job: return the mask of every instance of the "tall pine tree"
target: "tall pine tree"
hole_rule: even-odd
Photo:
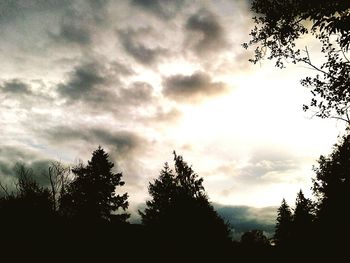
[[[124,210],[128,207],[127,193],[120,195],[116,194],[116,187],[125,185],[121,178],[123,173],[115,173],[111,171],[114,165],[109,159],[109,155],[100,147],[92,153],[92,157],[86,166],[83,163],[71,170],[75,176],[74,180],[69,186],[66,193],[62,198],[62,211],[70,216],[77,217],[86,220],[106,220],[110,221],[114,217],[111,212],[115,212],[120,208]],[[125,213],[118,216],[120,221],[124,221],[128,218],[128,214]]]
[[[313,231],[314,227],[313,223],[314,217],[313,211],[314,209],[312,201],[304,196],[304,195],[301,189],[297,195],[294,212],[293,219],[293,226],[292,231],[293,245],[298,247],[300,249],[304,250],[308,247],[311,242],[314,233]]]
[[[285,199],[283,199],[281,205],[278,210],[277,213],[277,220],[274,237],[274,241],[277,247],[285,249],[286,248],[290,245],[291,241],[292,221],[292,213],[290,208]]]
[[[153,232],[158,234],[159,239],[163,240],[162,244],[169,244],[163,249],[173,249],[168,253],[175,253],[178,257],[179,255],[196,256],[204,256],[210,253],[213,255],[215,250],[219,254],[218,249],[224,249],[229,243],[229,236],[230,230],[228,226],[216,212],[210,203],[202,185],[203,181],[183,159],[174,152],[175,172],[166,164],[160,174],[159,178],[149,185],[149,194],[153,198],[146,203],[147,206],[144,212],[140,212],[143,224],[151,228]]]

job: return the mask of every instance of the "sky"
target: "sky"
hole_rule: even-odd
[[[22,0],[14,1],[0,0],[0,177],[3,182],[10,184],[14,181],[13,165],[17,162],[23,162],[39,171],[52,160],[74,165],[80,160],[87,161],[99,144],[109,153],[126,184],[120,192],[129,192],[130,211],[136,211],[149,197],[147,193],[148,183],[157,177],[164,163],[172,163],[172,152],[182,155],[198,175],[204,178],[204,185],[211,202],[221,209],[233,207],[251,216],[266,208],[279,206],[283,197],[293,205],[298,190],[302,189],[307,197],[311,197],[312,166],[320,155],[329,153],[344,125],[338,121],[313,118],[310,112],[303,112],[302,105],[309,102],[310,94],[299,82],[302,77],[314,73],[302,65],[289,65],[283,70],[275,68],[272,61],[264,60],[255,65],[248,62],[253,50],[244,50],[241,43],[249,41],[249,33],[253,25],[248,0],[187,1],[183,0],[84,0]],[[316,43],[303,38],[303,44],[308,44],[311,55],[317,58]]]

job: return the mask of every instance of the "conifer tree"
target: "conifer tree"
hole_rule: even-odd
[[[116,194],[116,187],[125,185],[123,181],[121,181],[122,173],[115,173],[111,171],[114,165],[109,159],[109,155],[100,146],[92,153],[92,157],[87,165],[81,164],[71,170],[75,176],[74,180],[69,186],[66,193],[62,198],[62,211],[70,216],[75,216],[89,220],[110,220],[115,217],[111,214],[121,208],[124,210],[128,207],[127,193],[120,195]],[[128,217],[128,214],[122,214],[118,216],[121,221],[125,221]]]
[[[277,247],[283,248],[287,248],[290,244],[291,242],[292,220],[292,213],[290,208],[285,199],[283,199],[281,205],[278,210],[277,213],[277,220],[274,237],[274,241]]]
[[[300,247],[298,248],[304,249],[306,245],[310,242],[313,237],[313,227],[314,229],[313,222],[314,218],[313,211],[313,204],[311,200],[306,198],[301,189],[297,195],[294,212],[293,219],[293,226],[292,231],[293,241],[294,245]]]
[[[143,224],[152,228],[154,232],[159,234],[160,238],[164,240],[164,243],[171,242],[173,246],[178,247],[177,255],[198,253],[199,249],[204,250],[201,254],[203,257],[207,253],[212,253],[218,249],[223,249],[229,242],[229,236],[230,230],[228,226],[216,212],[210,203],[202,185],[203,181],[183,159],[174,152],[175,171],[171,170],[167,163],[163,168],[158,179],[149,184],[149,193],[152,199],[146,203],[147,206],[144,212],[140,212]],[[172,246],[170,244],[167,249]]]

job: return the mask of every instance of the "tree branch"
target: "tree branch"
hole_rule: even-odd
[[[333,79],[337,79],[335,77],[331,75],[327,72],[317,67],[313,64],[312,64],[309,53],[307,47],[308,46],[305,46],[305,50],[304,50],[307,56],[307,60],[301,59],[301,61],[312,67],[314,69]]]
[[[7,197],[11,195],[9,194],[7,186],[4,186],[0,181],[0,186],[1,188],[4,192]]]

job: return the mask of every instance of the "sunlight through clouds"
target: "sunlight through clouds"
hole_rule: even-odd
[[[315,119],[302,111],[302,104],[308,101],[309,93],[299,82],[300,77],[308,73],[308,69],[294,66],[279,71],[269,60],[253,66],[248,60],[252,54],[240,45],[248,39],[252,21],[247,1],[169,1],[146,4],[142,1],[70,1],[63,3],[46,4],[42,1],[32,1],[32,5],[20,5],[15,1],[6,3],[7,12],[0,19],[0,50],[2,71],[0,77],[0,133],[2,137],[1,147],[23,148],[24,153],[34,150],[36,159],[44,158],[48,152],[51,158],[74,164],[79,159],[85,160],[98,145],[105,147],[123,172],[132,208],[147,200],[147,183],[157,177],[163,163],[172,160],[172,151],[176,149],[201,177],[212,201],[228,205],[277,206],[284,196],[290,201],[300,188],[309,193],[313,165],[320,154],[329,152],[344,124],[330,120]],[[264,157],[254,160],[262,148]],[[12,175],[0,174],[5,177]]]

